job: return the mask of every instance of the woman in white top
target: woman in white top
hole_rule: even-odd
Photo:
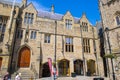
[[[15,78],[15,80],[22,80],[21,77],[21,73],[18,73]]]

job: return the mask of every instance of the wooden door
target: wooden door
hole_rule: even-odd
[[[62,76],[68,76],[69,72],[69,61],[65,60],[63,60],[59,62],[59,75]]]
[[[44,64],[43,65],[42,77],[50,77],[51,75],[49,67],[48,62]]]
[[[78,75],[82,75],[83,73],[83,61],[79,60],[75,60],[77,61],[74,61],[74,72]]]
[[[90,72],[90,75],[94,75],[95,71],[96,73],[95,61],[93,60],[88,60],[87,63],[88,72]]]
[[[2,62],[2,58],[0,56],[0,68],[1,70]]]
[[[21,49],[19,54],[18,67],[22,68],[23,66],[23,68],[28,67],[29,67],[30,63],[30,49],[26,47],[25,47]]]

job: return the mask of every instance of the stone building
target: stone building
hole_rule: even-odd
[[[108,73],[107,65],[107,61],[105,57],[104,58],[105,53],[104,46],[105,41],[104,40],[104,33],[103,35],[104,31],[102,26],[102,22],[100,21],[96,23],[96,26],[98,34],[98,38],[100,43],[99,42],[100,50],[100,55],[102,59],[103,63],[104,68],[103,66],[104,72],[104,76],[107,77],[108,76],[107,71]]]
[[[108,59],[106,59],[108,62],[109,63],[107,68],[108,76],[110,76],[112,78],[120,76],[117,74],[120,74],[120,57],[119,59],[120,51],[120,0],[99,0],[99,7],[101,15],[103,29],[104,37],[104,43],[105,41],[104,46],[106,55],[110,55],[109,56]],[[112,56],[114,57],[117,56],[117,59],[110,59],[109,57]],[[116,76],[114,76],[110,75],[112,74]],[[114,78],[113,80],[115,80]]]
[[[13,9],[14,15],[13,13],[13,17],[10,16],[12,3],[3,1],[0,1],[1,10],[0,15],[1,26],[1,31],[4,23],[4,19],[8,19],[6,21],[6,28],[2,32],[4,32],[4,36],[1,32],[1,39],[0,47],[1,51],[0,56],[0,65],[1,73],[7,71],[7,69],[11,72],[15,71],[20,72],[24,75],[26,71],[29,75],[32,75],[38,77],[36,78],[43,77],[49,77],[50,75],[50,71],[48,63],[48,59],[52,59],[52,64],[56,66],[58,73],[59,76],[71,76],[71,73],[75,73],[74,72],[78,75],[92,75],[90,76],[97,75],[103,75],[103,64],[100,55],[99,46],[99,42],[96,28],[89,22],[85,14],[83,14],[81,18],[73,17],[71,13],[68,11],[63,15],[64,14],[59,14],[54,12],[54,6],[51,7],[51,12],[45,11],[37,11],[35,7],[32,3],[28,4],[27,5],[27,0],[22,0],[22,4],[16,3],[15,5],[15,9]],[[12,24],[9,24],[10,19]]]

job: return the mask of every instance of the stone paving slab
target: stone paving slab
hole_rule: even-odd
[[[59,77],[55,80],[94,80],[92,79],[96,77],[88,77],[84,76],[86,77],[82,76],[78,76],[76,77]],[[35,79],[38,80],[54,80],[53,77],[47,77],[49,78]],[[104,78],[104,80],[110,80],[108,78]]]
[[[86,77],[82,76],[78,76],[76,77],[59,77],[55,80],[94,80],[92,79],[96,77],[88,77],[84,76]],[[35,79],[32,80],[54,80],[53,77],[46,77],[48,78]],[[111,80],[108,78],[104,78],[104,80]],[[0,80],[2,80],[2,78],[0,78]],[[27,79],[25,80],[29,80],[31,79]]]

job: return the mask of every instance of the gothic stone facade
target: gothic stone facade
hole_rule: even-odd
[[[97,31],[95,27],[93,27],[86,17],[84,13],[81,18],[79,18],[73,17],[69,11],[67,11],[65,15],[54,13],[54,8],[52,5],[52,12],[42,11],[37,11],[32,3],[31,3],[27,5],[26,0],[22,0],[22,5],[20,4],[14,4],[16,5],[15,9],[17,13],[13,16],[12,23],[10,29],[9,28],[9,24],[8,24],[10,17],[11,9],[10,5],[5,2],[1,2],[0,4],[1,8],[0,17],[8,16],[7,17],[6,27],[5,32],[4,39],[5,40],[1,41],[1,46],[0,46],[2,51],[0,55],[0,59],[1,61],[0,66],[1,72],[3,72],[8,69],[14,71],[25,71],[25,70],[33,72],[34,75],[37,75],[37,77],[43,77],[50,76],[50,72],[48,64],[48,58],[52,59],[52,64],[56,64],[57,69],[59,77],[60,76],[71,76],[71,73],[75,72],[78,75],[87,75],[88,71],[92,74],[88,74],[88,75],[92,75],[99,74],[104,75],[103,72],[103,66],[102,61],[100,57],[99,46],[99,41],[97,38]],[[5,3],[8,7],[4,7]]]
[[[120,55],[120,27],[119,29],[120,25],[120,1],[118,0],[99,0],[99,7],[101,14],[103,26],[103,29],[105,33],[104,36],[105,34],[105,40],[104,38],[105,42],[105,53],[107,54],[114,53],[118,56],[117,60],[115,60],[113,59],[114,74],[115,73],[116,73],[116,77],[118,77],[118,75],[120,72],[119,70],[120,66],[119,61],[120,63],[119,53]],[[109,58],[108,61],[110,63],[108,67],[110,67],[110,69],[108,69],[108,74],[109,76],[112,72],[113,74],[111,66],[111,61]],[[110,30],[106,33],[105,29],[107,28]]]

